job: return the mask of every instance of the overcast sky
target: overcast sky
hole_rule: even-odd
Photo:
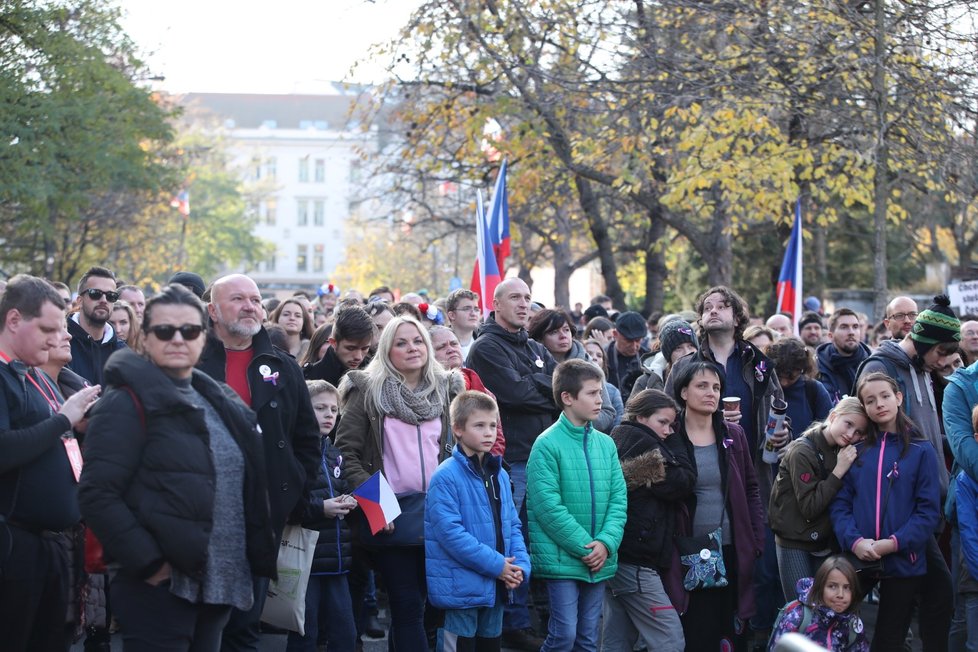
[[[260,3],[226,0],[168,0],[164,2],[141,0],[116,0],[124,12],[122,26],[139,47],[153,74],[165,76],[165,81],[154,83],[154,87],[174,92],[244,92],[269,93],[314,92],[330,81],[376,82],[382,78],[382,65],[367,65],[350,76],[351,65],[366,56],[371,44],[390,40],[406,22],[419,0],[278,0]]]

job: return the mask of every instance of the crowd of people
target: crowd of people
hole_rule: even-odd
[[[237,273],[207,283],[193,272],[180,272],[155,294],[125,283],[106,268],[92,267],[74,287],[26,275],[9,279],[0,298],[0,630],[4,650],[65,650],[82,638],[86,651],[107,651],[114,634],[128,650],[256,650],[263,633],[261,617],[284,531],[289,523],[320,531],[305,593],[305,631],[288,633],[287,650],[353,652],[384,632],[378,617],[378,591],[389,606],[389,649],[405,652],[436,650],[767,650],[792,631],[834,651],[901,650],[916,618],[923,650],[978,650],[978,319],[956,315],[943,295],[922,311],[910,297],[894,297],[877,327],[846,306],[825,315],[814,298],[803,314],[755,318],[735,290],[721,285],[703,291],[692,310],[664,316],[614,311],[607,296],[570,310],[541,306],[518,277],[501,281],[485,317],[476,293],[460,288],[441,300],[379,287],[367,295],[323,285],[318,292],[266,299],[253,279]],[[396,496],[401,514],[379,530],[371,528],[351,493],[380,472]],[[865,599],[879,602],[875,629],[859,617]]]

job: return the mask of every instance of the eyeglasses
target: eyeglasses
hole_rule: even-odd
[[[895,313],[887,317],[892,320],[901,321],[908,320],[915,320],[919,313],[917,312],[902,312],[898,313]]]
[[[455,308],[454,312],[473,313],[478,311],[479,307],[476,305],[467,306],[459,307]]]
[[[185,324],[178,327],[171,325],[157,325],[146,328],[146,331],[155,335],[157,339],[164,341],[168,341],[172,340],[178,331],[184,341],[191,341],[197,339],[202,333],[204,329],[203,325],[191,324]]]
[[[112,291],[103,291],[95,288],[91,288],[82,292],[82,294],[86,295],[91,299],[95,301],[100,301],[104,295],[109,302],[113,303],[117,301],[120,296],[118,292]]]

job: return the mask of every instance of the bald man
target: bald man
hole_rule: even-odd
[[[978,321],[969,319],[961,323],[961,341],[959,349],[966,367],[978,360]]]
[[[498,285],[494,294],[493,309],[468,354],[466,365],[476,372],[496,398],[506,439],[505,459],[509,464],[517,512],[522,508],[526,492],[526,463],[535,438],[553,423],[558,410],[554,401],[551,380],[556,363],[544,346],[529,338],[526,330],[531,314],[531,293],[526,283],[517,278],[508,278]],[[505,606],[503,641],[504,647],[522,650],[539,650],[544,641],[533,633],[527,603],[527,590],[525,582],[515,593],[515,604]]]
[[[780,313],[777,313],[768,318],[765,325],[779,334],[779,337],[788,337],[794,335],[793,321],[788,317]]]
[[[918,315],[918,307],[914,300],[905,296],[897,296],[887,306],[883,322],[892,339],[897,340],[902,340],[909,334]]]
[[[320,445],[318,424],[300,368],[291,356],[273,347],[262,324],[263,312],[261,294],[255,282],[247,276],[236,274],[216,280],[211,290],[208,311],[213,328],[197,367],[218,381],[227,383],[257,415],[263,442],[272,525],[279,541],[287,521],[295,522],[312,515],[310,492],[317,475],[320,462]],[[259,639],[258,625],[268,585],[268,578],[256,578],[254,607],[248,612],[234,610],[224,632],[221,650],[256,650]],[[325,514],[319,504],[320,518]]]

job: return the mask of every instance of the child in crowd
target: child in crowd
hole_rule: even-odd
[[[550,606],[548,633],[541,652],[557,650],[592,652],[597,650],[605,584],[617,571],[617,551],[622,539],[627,507],[627,492],[615,444],[609,436],[594,430],[590,423],[601,411],[604,376],[598,366],[583,360],[571,359],[557,366],[552,379],[554,398],[563,410],[557,422],[541,434],[534,443],[527,464],[527,499],[531,557],[536,575],[546,580]]]
[[[445,610],[443,627],[439,630],[437,650],[487,652],[500,649],[504,602],[513,590],[529,579],[530,565],[513,499],[509,476],[502,466],[500,457],[488,453],[496,442],[498,410],[494,399],[486,393],[468,390],[457,395],[450,405],[451,428],[457,441],[451,457],[442,462],[432,476],[426,498],[425,521],[425,555],[428,598],[432,605]]]
[[[286,652],[315,652],[318,644],[331,652],[354,652],[356,644],[356,629],[348,580],[348,575],[352,561],[351,534],[344,517],[357,506],[356,500],[344,492],[347,488],[342,472],[343,456],[329,439],[338,418],[338,390],[331,384],[322,380],[306,381],[319,427],[321,438],[321,467],[312,494],[314,502],[322,502],[324,516],[303,526],[320,530],[306,595],[305,636],[292,631],[288,637]]]
[[[956,515],[960,533],[961,556],[962,561],[959,578],[957,599],[964,602],[964,612],[967,618],[967,650],[978,650],[978,482],[962,470],[957,477],[955,495]],[[974,434],[974,438],[978,441],[978,406],[974,407],[971,415]]]
[[[823,563],[812,578],[801,578],[797,584],[797,600],[790,601],[781,611],[775,623],[768,648],[769,652],[773,652],[779,639],[786,633],[797,632],[831,652],[868,652],[870,646],[864,630],[864,624],[858,614],[859,594],[857,573],[852,564],[842,556],[831,556]]]
[[[940,513],[938,480],[933,470],[936,466],[936,452],[902,410],[903,397],[896,382],[883,372],[873,372],[861,377],[857,384],[856,393],[874,427],[869,429],[866,441],[857,445],[858,459],[843,479],[843,484],[830,508],[831,520],[843,550],[852,552],[861,563],[870,564],[882,560],[879,584],[879,606],[877,622],[884,625],[876,628],[871,649],[885,651],[901,649],[911,621],[915,599],[927,591],[927,599],[920,604],[920,633],[925,650],[945,649],[951,614],[951,589],[935,591],[928,586],[927,550],[930,545],[936,546],[933,535],[939,522]],[[864,582],[863,591],[871,589]]]
[[[793,599],[799,579],[812,577],[827,556],[837,549],[828,510],[857,454],[854,444],[862,440],[868,424],[866,414],[859,400],[854,397],[845,397],[831,410],[825,422],[816,422],[799,438],[786,447],[772,491],[768,509],[769,521],[776,538],[778,566],[785,600]]]

